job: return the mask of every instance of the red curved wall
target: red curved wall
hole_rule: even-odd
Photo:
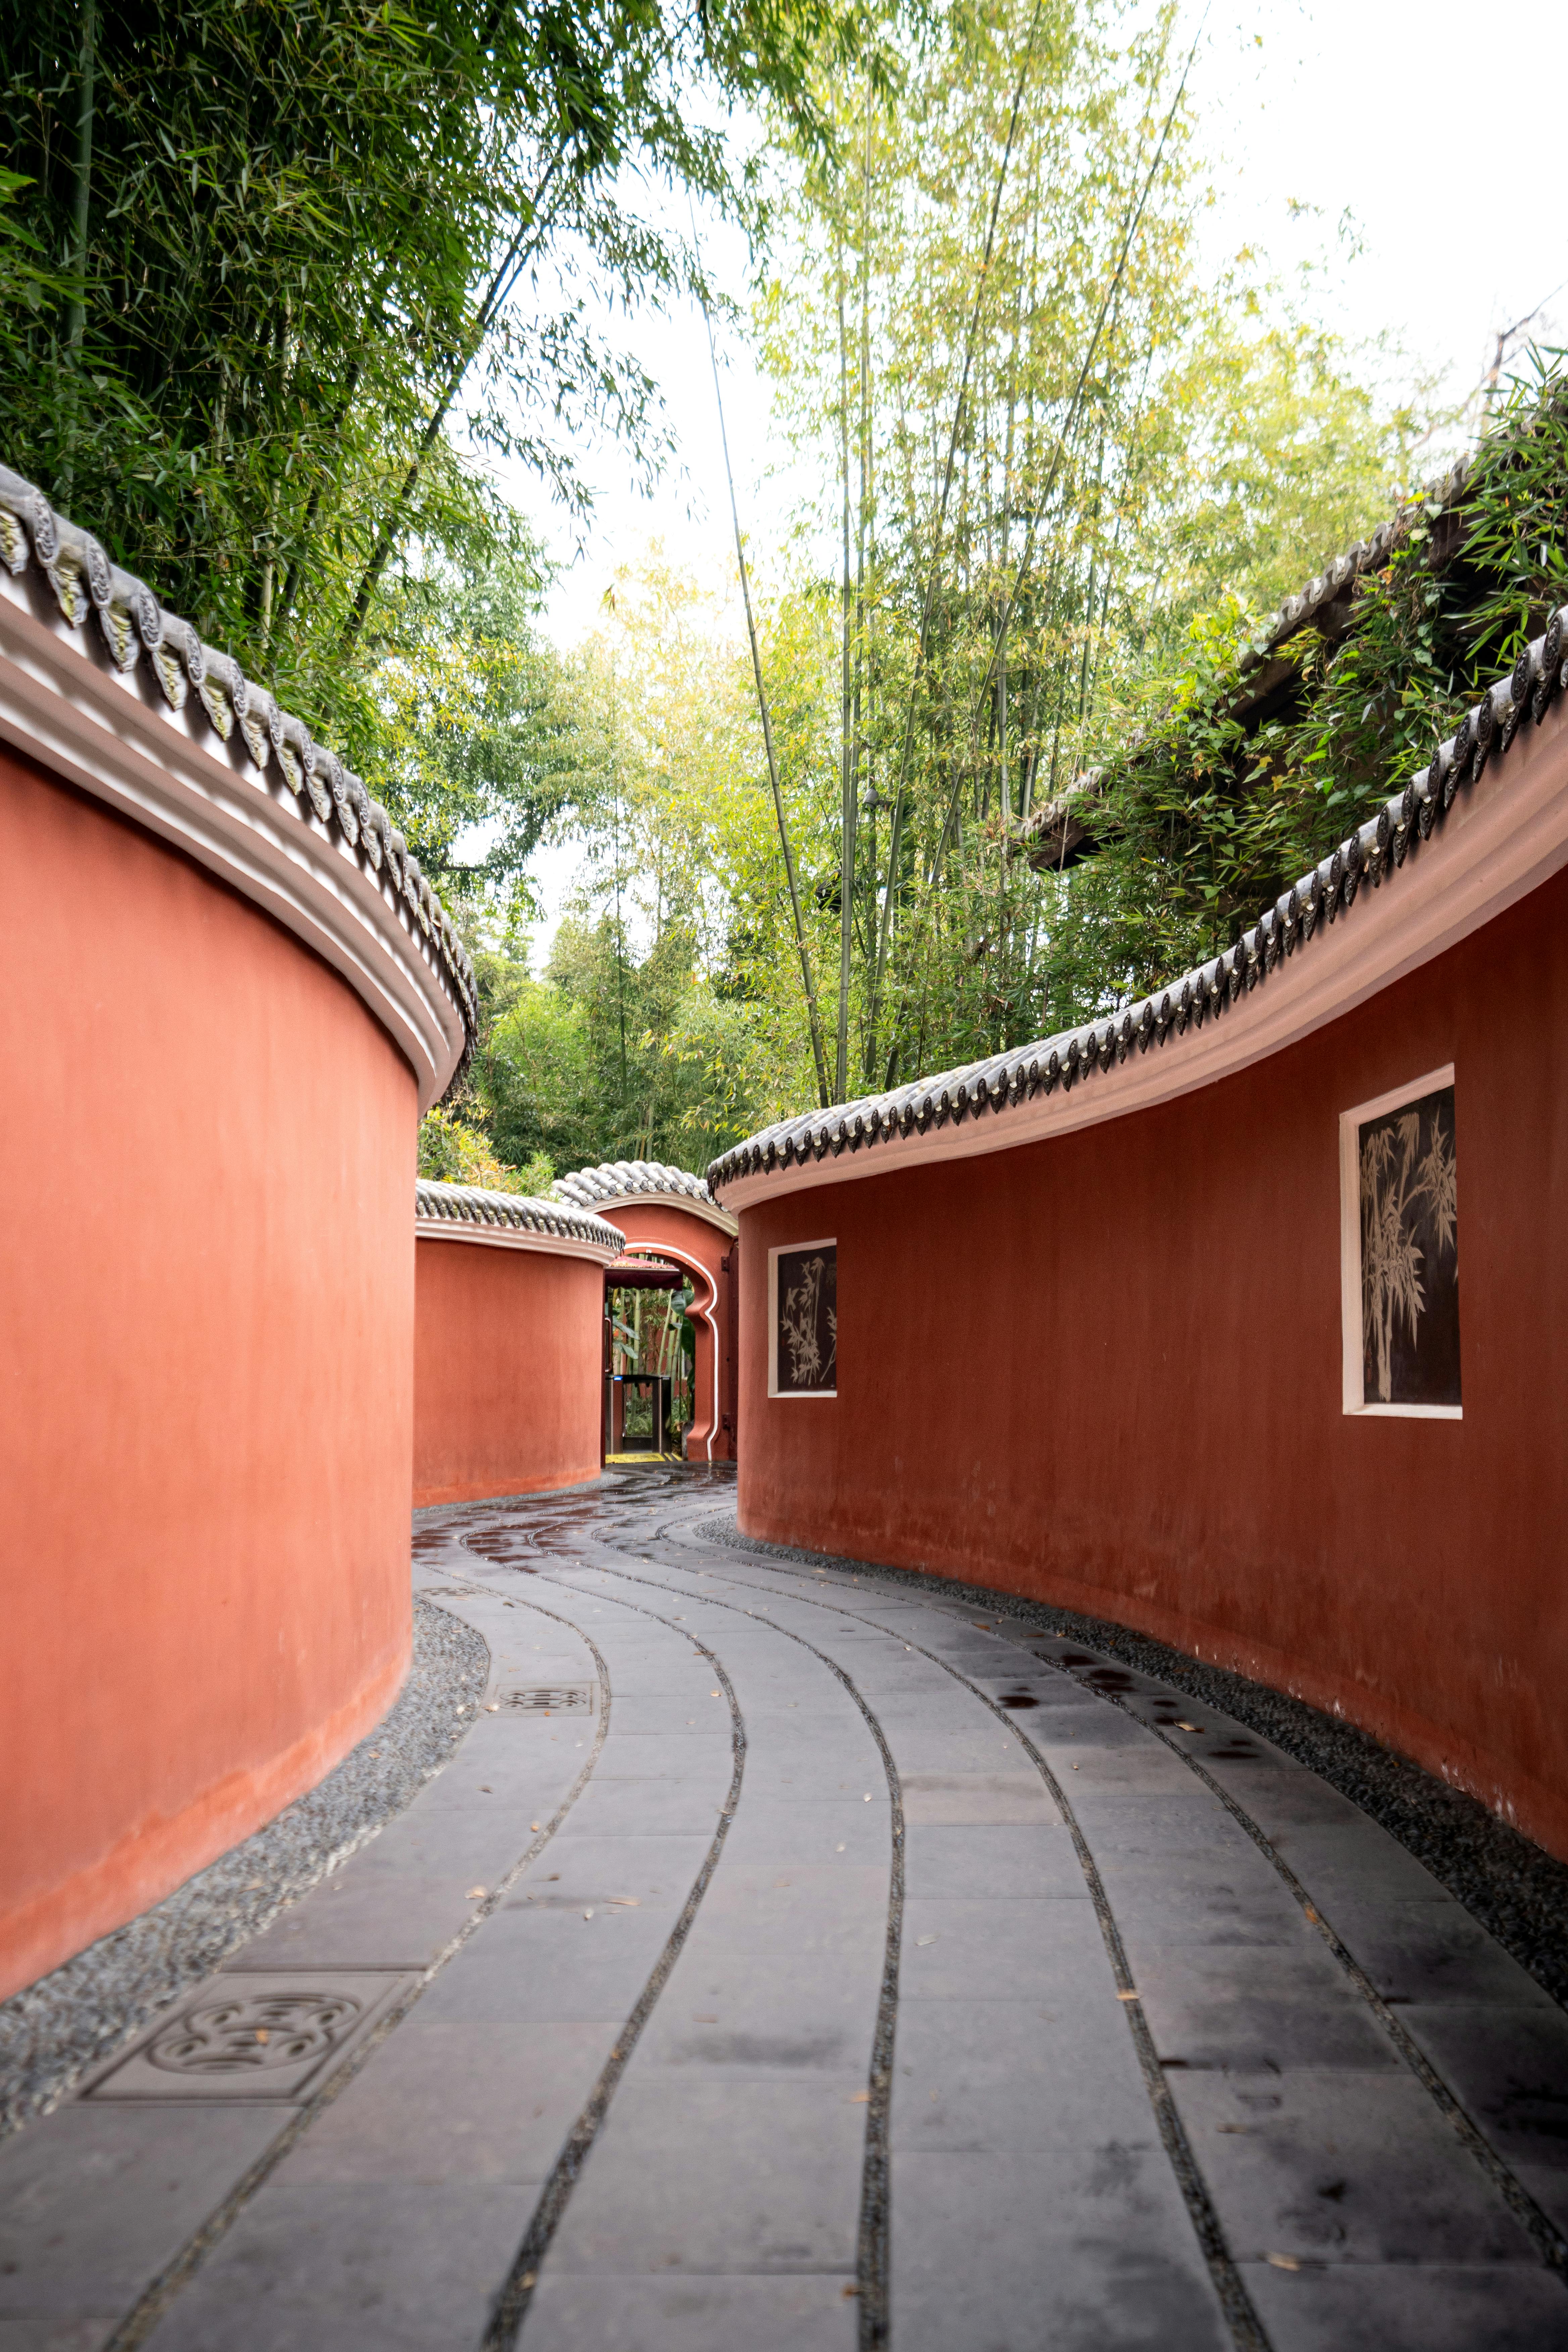
[[[5,1641],[0,1642],[0,1995],[26,1983],[142,1909],[310,1787],[387,1708],[407,1667],[413,1288],[410,1219],[417,1117],[414,1075],[353,992],[286,931],[197,866],[0,749],[0,865],[8,883],[0,944],[7,1011],[0,1193],[5,1203],[0,1305],[0,1489],[5,1496]]]
[[[961,1577],[1114,1620],[1343,1714],[1405,1754],[1474,1792],[1559,1856],[1568,1852],[1568,877],[1560,877],[1439,959],[1297,1045],[1194,1095],[1064,1137],[961,1161],[799,1189],[742,1213],[741,1526],[759,1537]],[[1342,1410],[1338,1114],[1451,1061],[1456,1065],[1463,1420],[1347,1417]],[[839,1394],[835,1402],[767,1398],[765,1333],[768,1248],[825,1235],[837,1239]]]
[[[605,1278],[602,1263],[568,1255],[421,1237],[416,1244],[414,1481],[416,1507],[553,1488],[595,1478],[600,1471]]]
[[[722,1426],[724,1412],[733,1407],[721,1372],[715,1391],[715,1326],[721,1360],[729,1328],[731,1276],[725,1263],[735,1245],[729,1235],[708,1220],[682,1209],[676,1195],[623,1200],[604,1212],[626,1236],[628,1245],[664,1251],[704,1280],[696,1286],[691,1318],[695,1339],[693,1392],[694,1420],[684,1442],[688,1461],[728,1460],[734,1459],[734,1432]]]

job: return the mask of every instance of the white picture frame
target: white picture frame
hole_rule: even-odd
[[[1362,1245],[1360,1132],[1363,1126],[1455,1084],[1455,1066],[1449,1063],[1340,1113],[1340,1175],[1342,1372],[1342,1412],[1347,1416],[1456,1421],[1463,1419],[1463,1405],[1368,1401],[1365,1395]]]
[[[815,1250],[832,1250],[837,1255],[837,1237],[825,1237],[789,1242],[768,1250],[768,1397],[779,1401],[827,1401],[837,1397],[837,1353],[834,1349],[834,1385],[814,1389],[779,1386],[779,1262],[782,1257],[792,1257]]]

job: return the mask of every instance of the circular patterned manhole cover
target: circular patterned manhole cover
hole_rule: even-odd
[[[241,1997],[208,2001],[186,2013],[154,2039],[145,2053],[152,2065],[171,2074],[204,2076],[252,2073],[298,2065],[324,2055],[338,2045],[359,2019],[363,2003],[351,1994],[307,1992]]]

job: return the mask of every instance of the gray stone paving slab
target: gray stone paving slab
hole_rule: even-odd
[[[487,1805],[476,1801],[487,1793],[481,1783],[471,1806],[422,1810],[417,1806],[360,1851],[353,1862],[353,1877],[362,1884],[388,1876],[431,1880],[451,1877],[470,1885],[477,1878],[493,1878],[510,1864],[530,1841],[526,1821],[520,1826],[515,1807],[502,1800]]]
[[[537,2183],[545,2177],[583,2104],[584,2086],[598,2075],[616,2038],[619,2024],[507,2025],[432,2022],[422,2010],[406,2021],[372,2067],[362,2073],[323,2113],[289,2158],[287,2178],[292,2184],[313,2181]]]
[[[611,2091],[539,2266],[521,2351],[847,2350],[860,2336],[858,2257],[865,2184],[891,2181],[892,2352],[1110,2352],[1229,2346],[1193,2217],[1211,2209],[1281,2352],[1412,2344],[1514,2352],[1563,2342],[1568,2300],[1269,1861],[1162,1735],[1176,1741],[1255,1813],[1525,2185],[1552,2211],[1568,2206],[1568,2021],[1404,1853],[1337,1793],[1225,1716],[957,1594],[715,1557],[680,1519],[712,1512],[711,1487],[654,1472],[654,1490],[630,1475],[595,1496],[455,1516],[518,1562],[434,1551],[439,1523],[421,1523],[422,1558],[484,1592],[442,1601],[484,1629],[498,1693],[595,1685],[595,1714],[489,1713],[408,1813],[235,1961],[281,1979],[307,1954],[328,1973],[443,1956],[405,2020],[339,2074],[150,2338],[163,2352],[473,2348],[559,2153],[605,2065]],[[101,2170],[113,2261],[42,2307],[0,2294],[0,2352],[94,2352],[181,2237],[143,2154]],[[197,2228],[290,2108],[132,2109],[137,2129],[176,2115],[239,2127],[167,2175]],[[1141,1998],[1123,2003],[1076,1849],[1017,1734],[1037,1742],[1079,1813]],[[884,1994],[892,1832],[888,1777],[866,1717],[826,1659],[850,1676],[890,1747],[904,1794],[904,1897],[896,2000]],[[79,2208],[95,2193],[58,2172],[46,2125],[1,2190]],[[1145,2018],[1184,2126],[1194,2168],[1173,2168],[1138,2059]],[[889,2172],[868,2087],[879,2019],[892,2031]],[[584,1791],[492,1914],[490,1894],[597,1756]],[[721,1658],[746,1729],[745,1769],[732,1822],[731,1704],[697,1640]],[[916,1643],[992,1696],[1035,1701],[998,1714]],[[89,2101],[52,2120],[79,2129],[104,2122]],[[650,1983],[658,1993],[637,2036],[626,2023]],[[692,1914],[692,1880],[717,1857]]]
[[[1068,1826],[1058,1822],[951,1826],[923,1823],[907,1829],[904,1877],[908,1894],[932,1896],[1051,1896],[1089,1898],[1085,1879]]]
[[[679,1730],[628,1734],[616,1727],[607,1735],[595,1769],[595,1780],[713,1780],[721,1794],[728,1790],[733,1766],[732,1743],[728,1730],[705,1725]]]
[[[1041,2003],[976,1999],[901,2003],[895,2058],[891,2137],[895,2148],[1048,2156],[1058,2163],[1079,2167],[1095,2148],[1115,2147],[1159,2153],[1158,2135],[1125,2020],[1112,2000],[1086,2011],[1064,1981]],[[1089,1961],[1086,1922],[1084,1960]]]
[[[1116,1987],[1097,1925],[1078,1901],[1051,1898],[938,1898],[912,1896],[905,1901],[900,2001],[979,2000],[1043,2003],[1060,1997],[1068,1984],[1074,1998],[1087,2005],[1100,1996],[1110,2008],[1115,2006]]]
[[[1186,1767],[1145,1729],[1128,1719],[1110,1716],[1110,1722],[1119,1724],[1123,1737],[1115,1740],[1105,1738],[1105,1723],[1094,1721],[1078,1737],[1069,1733],[1058,1739],[1030,1732],[1056,1771],[1076,1768],[1079,1778],[1074,1792],[1074,1803],[1085,1806],[1097,1800],[1168,1796],[1181,1803],[1189,1798],[1195,1783]]]
[[[1363,1819],[1351,1823],[1295,1825],[1282,1824],[1268,1834],[1282,1857],[1331,1912],[1339,1904],[1374,1895],[1380,1902],[1436,1900],[1445,1891],[1428,1872],[1377,1824]]]
[[[679,1909],[709,1849],[710,1836],[682,1837],[640,1836],[600,1837],[583,1834],[567,1826],[552,1839],[538,1861],[517,1883],[515,1893],[502,1907],[507,1910],[531,1907],[531,1897],[557,1893],[580,1904],[601,1902],[615,1896],[634,1895],[643,1906],[661,1905],[672,1912]]]
[[[713,2276],[695,2278],[547,2275],[542,2282],[528,2316],[528,2352],[855,2352],[858,2326],[856,2303],[844,2273],[814,2275]]]
[[[778,1957],[788,1953],[799,1961],[824,1962],[853,1955],[880,1959],[885,1941],[889,1874],[886,1865],[860,1864],[847,1869],[845,1858],[792,1866],[782,1873],[773,1865],[727,1857],[705,1899],[694,1945],[704,1955]]]
[[[213,2201],[213,2185],[246,2169],[279,2128],[276,2111],[243,2107],[86,2105],[72,2103],[36,2124],[0,2147],[0,2313],[66,2318],[107,2308],[119,2315],[205,2218]]]
[[[1347,2079],[1342,2072],[1283,2069],[1263,2080],[1238,2073],[1182,2074],[1170,2078],[1176,2101],[1224,2210],[1237,2260],[1258,2261],[1274,2252],[1310,2262],[1354,2264],[1492,2262],[1528,2264],[1533,2258],[1522,2231],[1452,2129],[1409,2072],[1387,2070]]]
[[[589,2022],[625,2018],[668,1935],[670,1921],[646,1909],[627,1910],[608,1905],[561,1910],[500,1911],[425,1994],[419,2008],[422,2021],[480,2023]]]
[[[896,1725],[900,1769],[904,1774],[956,1775],[1022,1774],[1038,1780],[1037,1769],[1016,1739],[993,1718],[983,1717],[973,1702],[951,1687],[940,1710],[934,1700],[928,1704],[925,1721]],[[959,1724],[951,1719],[962,1706],[970,1719]]]
[[[331,1878],[275,1920],[270,1927],[231,1957],[226,1969],[289,1969],[302,1967],[350,1968],[382,1963],[395,1968],[422,1968],[446,1948],[474,1907],[458,1875],[425,1881],[409,1874],[367,1874]]]
[[[1305,2267],[1292,2273],[1264,2264],[1247,2266],[1247,2283],[1277,2352],[1564,2352],[1568,2345],[1568,2298],[1559,2282],[1536,2265]]]
[[[717,1774],[710,1780],[696,1781],[649,1780],[593,1780],[579,1800],[574,1816],[584,1834],[603,1836],[629,1835],[710,1836],[728,1790],[729,1775],[721,1783]]]
[[[1287,1762],[1231,1762],[1200,1751],[1199,1759],[1238,1801],[1271,1838],[1288,1831],[1313,1827],[1362,1827],[1366,1819],[1347,1799],[1300,1766]]]
[[[1383,1995],[1402,2006],[1411,2003],[1478,2006],[1496,2004],[1535,2011],[1545,2020],[1563,2015],[1549,1995],[1452,1898],[1442,1896],[1431,1903],[1336,1904],[1332,1925]]]
[[[1145,1951],[1129,1949],[1144,2009],[1161,2057],[1184,2060],[1190,2068],[1218,2067],[1237,2074],[1307,2066],[1364,2073],[1399,2070],[1401,2062],[1373,2014],[1333,1974],[1318,1972],[1315,1955],[1305,1949],[1232,1948],[1228,1952],[1189,1946],[1162,1953],[1152,1945]]]
[[[726,2080],[662,2070],[626,2080],[541,2275],[606,2273],[854,2273],[866,2108],[855,2103],[865,2074],[768,2081],[745,2076]]]
[[[966,1773],[913,1772],[901,1777],[906,1822],[912,1826],[984,1826],[1007,1824],[1049,1824],[1059,1818],[1037,1770],[1030,1767],[1019,1769]]]
[[[1011,2152],[894,2154],[891,2177],[898,2225],[893,2243],[892,2334],[904,2352],[1232,2352],[1231,2341],[1181,2206],[1169,2198],[1160,2170],[1142,2148],[1111,2147],[1074,2170],[1016,2158]]]
[[[855,2091],[863,2094],[875,2025],[881,1957],[879,1949],[837,1956],[830,1976],[807,1979],[793,1954],[742,1955],[708,1949],[693,1937],[677,1967],[638,2046],[637,2066],[645,2073],[774,2080],[784,2075],[848,2074]]]
[[[780,1793],[742,1794],[742,1801],[725,1851],[739,1859],[762,1855],[782,1867],[825,1860],[843,1851],[851,1864],[888,1861],[889,1801],[885,1780],[879,1775],[859,1800],[795,1800]]]
[[[1520,2168],[1529,2168],[1535,2194],[1568,2226],[1568,2019],[1559,2010],[1543,2012],[1534,2004],[1485,2008],[1447,2004],[1412,2003],[1398,2010],[1400,2020],[1431,2058],[1501,2155]]]
[[[113,2309],[96,2314],[66,2318],[0,2317],[0,2352],[99,2352],[119,2315]]]
[[[520,2227],[520,2194],[510,2185],[343,2184],[317,2181],[292,2187],[279,2179],[251,2207],[147,2339],[156,2352],[443,2352],[476,2344],[487,2320],[495,2280],[503,2273]]]

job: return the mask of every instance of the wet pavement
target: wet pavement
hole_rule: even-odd
[[[725,1481],[650,1466],[590,1494],[421,1515],[416,1587],[483,1633],[492,1673],[479,1724],[409,1809],[47,2117],[0,2147],[0,2352],[1105,2352],[1277,2347],[1277,2352],[1568,2352],[1568,2018],[1398,1843],[1300,1763],[1165,1685],[949,1591],[737,1549]]]

